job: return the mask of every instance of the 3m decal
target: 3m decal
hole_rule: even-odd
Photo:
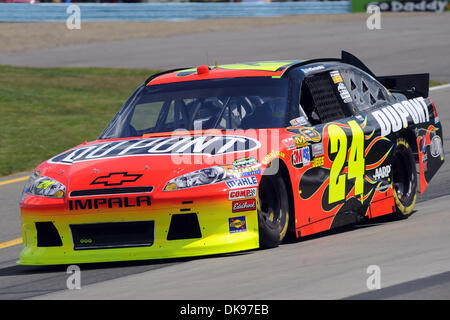
[[[228,218],[229,226],[229,232],[232,233],[236,233],[243,232],[247,231],[246,218],[245,216],[242,216],[238,217]]]
[[[248,198],[253,198],[257,196],[257,188],[247,188],[249,189],[245,189],[235,190],[229,191],[229,195],[228,199],[231,200],[236,200]]]
[[[311,160],[309,147],[307,145],[306,147],[300,148],[293,151],[291,159],[292,163],[292,165],[296,168],[302,168],[303,166],[307,166],[310,162]]]
[[[249,176],[251,177],[246,177],[238,179],[227,181],[226,180],[226,185],[227,185],[229,189],[235,189],[240,188],[253,186],[257,186],[258,184],[258,182],[255,176]]]
[[[75,162],[129,156],[161,155],[180,154],[222,155],[223,154],[254,150],[261,146],[260,142],[252,138],[241,136],[222,135],[222,136],[202,135],[200,136],[188,136],[166,137],[137,139],[108,142],[85,146],[80,147],[63,153],[49,160],[50,163],[70,164]]]
[[[372,111],[372,114],[379,125],[381,129],[381,136],[388,136],[391,132],[395,132],[408,127],[408,119],[412,119],[415,124],[421,123],[429,121],[429,114],[427,105],[423,97],[418,97],[420,98],[411,99],[390,105],[382,108],[378,110]]]
[[[244,200],[236,201],[232,202],[232,212],[238,212],[247,211],[256,210],[256,199],[247,199],[249,200]]]
[[[118,186],[128,182],[133,182],[137,181],[141,176],[142,178],[142,174],[129,174],[126,172],[118,172],[116,173],[110,173],[109,175],[105,176],[101,176],[94,179],[91,183],[91,185],[95,185],[114,186]]]
[[[364,147],[364,132],[354,119],[348,123],[352,132],[352,140],[350,150],[348,150],[348,139],[344,130],[339,126],[334,124],[328,125],[329,143],[329,154],[332,155],[336,154],[331,167],[329,185],[329,204],[345,200],[346,184],[348,180],[354,180],[355,196],[363,194],[364,190],[364,174],[365,170]],[[348,169],[347,173],[342,173],[346,160],[348,163]]]

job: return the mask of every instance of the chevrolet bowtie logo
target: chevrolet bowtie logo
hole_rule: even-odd
[[[134,182],[138,180],[142,175],[143,174],[129,174],[126,172],[118,172],[116,173],[110,173],[110,174],[106,176],[102,176],[98,177],[91,182],[91,185],[94,185],[101,184],[105,186],[118,186],[128,182]]]

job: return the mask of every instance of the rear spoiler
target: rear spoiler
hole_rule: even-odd
[[[419,97],[428,97],[429,91],[429,73],[402,75],[382,76],[378,77],[360,60],[355,56],[348,52],[342,50],[341,55],[341,61],[350,64],[359,68],[366,72],[376,79],[388,89],[392,92],[398,92],[404,94],[409,99]]]
[[[377,77],[378,81],[382,84],[388,89],[393,92],[399,92],[405,95],[409,99],[419,97],[428,97],[429,91],[429,73],[424,73],[422,74],[398,75]]]

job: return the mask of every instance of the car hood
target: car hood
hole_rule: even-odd
[[[69,193],[75,191],[106,188],[151,187],[161,190],[169,180],[189,172],[216,165],[230,165],[236,160],[244,158],[253,158],[257,161],[262,144],[257,138],[239,134],[226,135],[210,134],[193,135],[163,136],[107,140],[100,140],[89,143],[85,143],[58,155],[47,161],[47,171],[52,171],[51,175],[66,185]]]

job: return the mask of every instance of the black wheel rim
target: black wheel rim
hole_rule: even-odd
[[[279,228],[281,222],[282,214],[280,195],[279,191],[276,185],[272,182],[271,178],[259,187],[259,194],[260,208],[259,212],[261,218],[266,225],[272,229],[276,229]]]
[[[393,186],[396,193],[398,197],[402,203],[408,203],[408,202],[412,195],[414,174],[413,165],[411,161],[410,156],[405,147],[401,147],[396,151],[394,155],[393,166]]]

